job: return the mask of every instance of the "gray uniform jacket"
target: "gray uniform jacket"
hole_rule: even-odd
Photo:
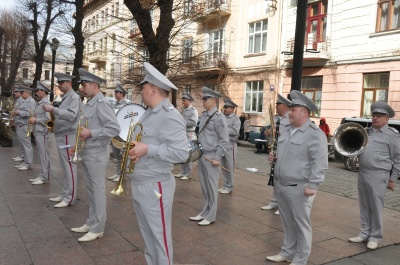
[[[15,100],[15,104],[14,105],[13,110],[19,110],[19,109],[22,105],[24,102],[24,100],[21,95],[19,98]],[[16,125],[18,125],[22,124],[21,119],[22,118],[18,115],[17,115],[13,117],[14,121],[15,126]]]
[[[63,95],[61,103],[58,108],[54,108],[53,115],[54,113],[54,132],[56,136],[61,135],[67,135],[75,134],[78,122],[79,117],[80,103],[81,101],[78,95],[71,89],[69,92]]]
[[[399,132],[395,129],[385,125],[380,129],[375,131],[373,128],[368,128],[367,131],[369,136],[368,139],[368,144],[363,153],[359,156],[360,170],[360,174],[368,174],[368,171],[374,171],[387,172],[388,174],[392,170],[390,177],[390,181],[396,181],[400,174],[400,136]]]
[[[239,117],[235,114],[233,113],[228,116],[226,116],[227,121],[227,125],[229,134],[229,143],[232,144],[236,143],[238,140],[240,128],[241,125]]]
[[[48,133],[48,130],[46,126],[47,121],[50,119],[50,113],[45,111],[43,108],[43,105],[49,105],[50,103],[48,99],[47,98],[43,98],[45,99],[40,100],[37,105],[35,110],[36,120],[34,131],[35,135],[38,134],[39,134],[43,135]]]
[[[85,140],[85,144],[84,153],[88,152],[92,153],[107,152],[112,137],[114,137],[118,135],[120,131],[120,127],[117,121],[114,110],[112,108],[111,104],[106,100],[104,98],[103,94],[100,92],[90,99],[85,106],[82,115],[85,118],[81,119],[82,127],[87,120],[88,124],[88,128],[91,132],[91,137]]]
[[[189,132],[194,132],[197,125],[198,117],[198,113],[197,109],[192,106],[189,106],[189,107],[183,110],[182,112],[182,116],[183,116],[186,123],[186,131]]]
[[[325,134],[313,123],[309,120],[300,127],[290,136],[290,134],[295,129],[293,125],[289,126],[290,128],[279,136],[277,148],[277,159],[275,165],[275,176],[283,185],[304,184],[311,188],[316,189],[318,185],[322,184],[325,175],[325,171],[328,167],[328,154]]]
[[[189,155],[185,126],[185,122],[182,116],[169,101],[168,97],[153,108],[148,108],[139,121],[143,126],[143,130],[141,142],[148,145],[148,151],[146,155],[142,156],[136,164],[134,172],[131,176],[131,182],[139,184],[150,183],[169,180],[173,174],[171,173],[175,163],[181,163],[186,161]],[[139,132],[137,126],[135,132]]]
[[[27,99],[23,100],[18,109],[19,110],[19,114],[15,117],[18,117],[18,119],[14,121],[16,126],[27,125],[30,114],[30,110],[32,110],[33,115],[36,107],[36,103],[32,97],[28,97]]]
[[[198,137],[199,144],[201,142],[202,147],[205,152],[215,152],[213,160],[220,161],[225,154],[228,147],[229,141],[229,136],[226,118],[222,113],[218,111],[216,107],[207,112],[204,112],[201,118],[201,122],[199,128],[200,133]],[[205,128],[203,129],[207,120],[214,113],[215,113]]]
[[[116,109],[120,109],[126,105],[130,104],[130,102],[128,100],[124,99],[120,100],[122,101],[117,101],[114,105],[113,103],[113,108]]]

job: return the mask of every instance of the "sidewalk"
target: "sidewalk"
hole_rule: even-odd
[[[78,243],[77,238],[82,235],[70,231],[71,227],[83,225],[88,215],[88,199],[82,175],[81,165],[78,161],[78,199],[74,206],[56,209],[48,198],[57,195],[61,190],[61,171],[54,141],[54,135],[50,135],[52,178],[47,185],[31,185],[27,179],[37,176],[40,170],[36,154],[34,160],[35,164],[32,170],[22,172],[15,169],[11,157],[18,156],[19,146],[15,140],[13,149],[0,147],[0,265],[27,264],[39,265],[130,264],[140,265],[145,263],[143,253],[144,246],[136,220],[130,196],[129,179],[127,185],[128,197],[117,197],[107,193],[107,223],[104,237],[92,242]],[[247,264],[251,265],[268,264],[289,264],[267,262],[264,256],[278,253],[283,239],[283,235],[279,217],[274,215],[272,211],[259,210],[271,198],[272,188],[266,187],[267,177],[263,174],[255,174],[238,168],[235,172],[235,189],[232,195],[220,195],[217,222],[207,227],[199,227],[196,222],[190,222],[187,217],[197,215],[202,206],[200,185],[196,171],[191,181],[177,181],[174,205],[173,218],[174,264],[201,264],[226,265]],[[400,242],[400,215],[398,211],[388,209],[384,210],[385,235],[376,251],[368,251],[365,244],[349,243],[347,239],[358,234],[359,228],[359,218],[358,201],[319,190],[315,200],[312,215],[313,229],[313,248],[308,264],[329,264],[337,265],[350,264],[387,265],[400,263],[400,247],[396,245]],[[116,164],[110,161],[107,170],[107,176],[114,174]],[[116,184],[106,180],[106,190],[111,191]],[[336,169],[335,174],[340,174],[340,169]],[[259,155],[260,160],[267,157]]]

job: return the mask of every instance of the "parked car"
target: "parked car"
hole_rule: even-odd
[[[335,160],[343,162],[346,169],[352,171],[358,171],[359,165],[358,160],[358,156],[349,156],[351,157],[344,156],[340,154],[335,150],[335,155],[334,153]],[[360,124],[362,127],[366,128],[371,126],[372,122],[373,121],[369,118],[363,118],[353,117],[347,118],[347,117],[342,119],[341,124],[352,122]],[[400,120],[389,120],[388,125],[391,127],[393,127],[399,131],[400,131]]]

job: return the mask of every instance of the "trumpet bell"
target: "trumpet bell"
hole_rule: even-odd
[[[368,144],[368,134],[364,127],[357,123],[349,122],[350,123],[345,123],[340,126],[334,133],[333,138],[333,143],[334,147],[338,153],[344,156],[356,156],[362,153],[365,149]]]
[[[118,196],[127,196],[127,194],[124,189],[122,183],[118,183],[116,187],[111,191],[111,194]]]

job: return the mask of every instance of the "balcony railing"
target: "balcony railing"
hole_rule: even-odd
[[[328,60],[330,57],[330,39],[325,36],[317,36],[309,34],[305,40],[304,49],[304,61],[311,61]],[[291,62],[293,59],[293,57],[295,38],[288,40],[287,45],[285,62]]]
[[[192,8],[189,13],[193,16],[193,20],[199,22],[205,21],[213,19],[220,17],[229,15],[231,14],[230,9],[230,4],[228,1],[214,0],[208,0],[204,1],[200,1],[194,5],[193,4]]]
[[[92,52],[90,52],[88,57],[90,62],[93,63],[102,62],[106,62],[107,60],[107,52],[102,50],[96,50]]]
[[[187,60],[189,67],[190,70],[195,70],[193,71],[202,70],[213,69],[218,68],[216,69],[221,69],[225,67],[227,63],[228,56],[227,54],[219,53],[210,53],[199,56],[190,58],[190,60]]]

